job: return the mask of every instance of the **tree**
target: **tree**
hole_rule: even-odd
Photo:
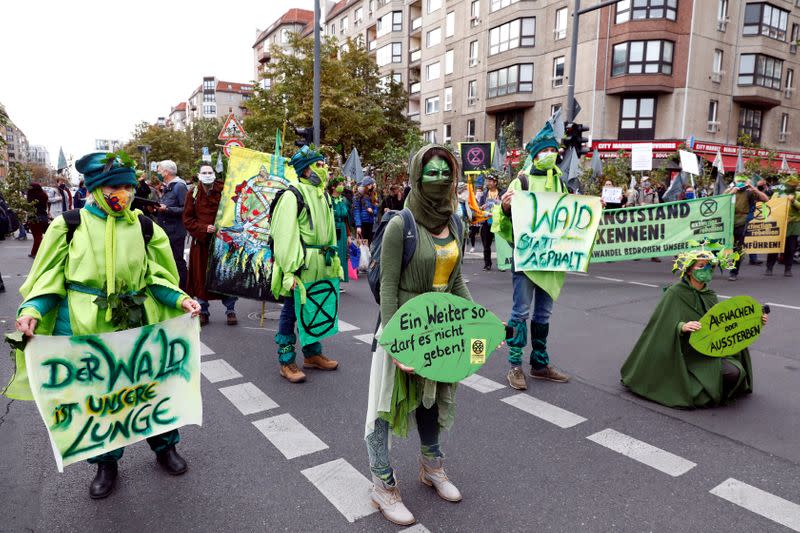
[[[374,166],[374,176],[379,190],[392,183],[400,183],[407,178],[408,165],[411,156],[423,146],[423,139],[419,134],[409,130],[401,143],[388,142],[380,149],[373,152],[371,161]]]
[[[29,215],[33,215],[35,211],[33,203],[27,201],[26,197],[31,181],[30,169],[23,165],[19,164],[14,164],[10,166],[8,174],[4,180],[0,181],[0,193],[6,201],[21,223],[25,223]]]
[[[188,132],[169,129],[142,122],[136,126],[131,141],[124,146],[123,150],[136,160],[143,169],[143,154],[136,148],[141,145],[150,145],[151,149],[148,155],[148,161],[159,161],[167,159],[173,160],[177,164],[179,174],[188,177],[196,174],[196,162],[200,157],[200,153],[194,153],[191,136]]]

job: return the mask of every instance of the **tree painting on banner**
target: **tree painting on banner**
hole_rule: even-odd
[[[512,198],[512,204],[514,239],[514,263],[516,271],[586,271],[602,212],[600,197],[548,192],[527,192],[517,191]]]
[[[25,355],[31,389],[39,412],[48,430],[58,469],[63,473],[63,467],[190,424],[202,425],[202,403],[200,385],[200,355],[199,322],[188,314],[156,324],[112,333],[78,336],[35,336],[26,344]]]
[[[231,152],[226,179],[215,223],[218,230],[212,245],[207,272],[207,284],[209,291],[258,300],[272,299],[270,288],[271,252],[269,247],[270,229],[270,205],[276,194],[297,181],[295,172],[283,156],[236,147]]]

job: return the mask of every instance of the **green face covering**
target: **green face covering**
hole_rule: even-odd
[[[417,223],[435,233],[440,232],[448,222],[456,204],[456,196],[454,182],[459,177],[458,162],[455,157],[450,157],[448,151],[445,147],[437,145],[430,145],[419,150],[412,159],[409,178],[411,189],[405,204],[411,211]],[[431,156],[429,160],[423,165],[423,161],[431,150],[437,150],[442,152]]]
[[[534,163],[534,167],[538,170],[545,171],[554,168],[558,156],[557,152],[551,152],[538,155]]]
[[[423,168],[422,183],[445,182],[451,182],[451,169],[445,160],[438,156],[434,156]]]
[[[160,173],[156,173],[156,176],[159,182],[164,182],[164,176]]]
[[[708,265],[700,269],[693,270],[690,275],[697,281],[701,283],[705,284],[709,283],[712,279],[712,265]]]
[[[342,185],[340,185],[335,188],[336,192],[341,193],[344,191],[344,186]]]

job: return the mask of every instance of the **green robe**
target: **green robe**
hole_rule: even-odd
[[[338,255],[331,258],[330,265],[326,265],[326,258],[322,251],[309,246],[332,246],[335,250],[337,242],[334,219],[330,198],[322,188],[301,182],[293,184],[302,194],[306,207],[298,217],[297,208],[297,200],[294,194],[288,193],[282,194],[272,214],[270,232],[274,241],[274,261],[272,275],[271,290],[276,298],[292,294],[292,288],[298,270],[300,279],[304,284],[327,278],[342,278],[342,267]]]
[[[746,349],[726,359],[740,370],[740,378],[736,386],[724,398],[722,383],[722,359],[701,354],[689,346],[689,334],[680,331],[684,322],[697,321],[718,302],[716,294],[707,287],[698,291],[685,281],[680,281],[666,290],[643,332],[621,370],[622,382],[633,392],[648,399],[670,407],[703,407],[719,405],[741,394],[752,392],[752,371],[749,353]]]
[[[62,216],[57,217],[47,230],[26,281],[19,290],[23,298],[22,309],[27,301],[40,296],[53,295],[67,299],[70,323],[73,335],[114,332],[117,328],[105,318],[106,312],[94,304],[96,295],[66,288],[67,281],[102,291],[106,288],[105,267],[105,231],[106,221],[84,208],[81,212],[81,223],[77,228],[70,243],[66,241],[67,226]],[[180,305],[184,298],[179,298],[175,308],[167,308],[155,299],[148,287],[158,285],[180,292],[178,274],[168,238],[161,227],[154,224],[152,240],[145,246],[138,217],[134,224],[129,224],[119,217],[116,221],[116,287],[124,283],[128,292],[148,288],[144,305],[147,323],[155,323],[183,314]],[[16,372],[4,393],[7,397],[32,401],[23,352],[16,350]],[[59,307],[58,305],[39,320],[35,334],[52,335]],[[38,317],[35,310],[27,308],[20,313]]]
[[[348,226],[350,210],[349,201],[340,195],[339,197],[332,198],[336,232],[337,236],[337,250],[338,256],[342,265],[342,278],[344,282],[349,282],[349,277],[347,261],[348,255]]]
[[[548,293],[554,301],[558,299],[565,280],[565,271],[524,271],[531,281]],[[559,169],[554,167],[551,180],[545,175],[528,174],[528,192],[555,192],[560,193],[567,192],[560,178],[561,173]],[[492,213],[493,221],[491,231],[508,242],[513,250],[514,246],[512,215],[507,215],[503,212],[501,204],[496,204]],[[521,183],[517,177],[509,185],[508,190],[521,190]]]

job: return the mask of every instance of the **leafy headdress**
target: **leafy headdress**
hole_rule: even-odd
[[[673,274],[680,273],[679,276],[682,278],[688,274],[695,263],[703,259],[713,266],[718,266],[724,270],[732,270],[740,256],[739,253],[725,247],[720,243],[705,241],[701,242],[695,241],[689,241],[688,243],[694,249],[682,253],[677,256],[672,269]]]

